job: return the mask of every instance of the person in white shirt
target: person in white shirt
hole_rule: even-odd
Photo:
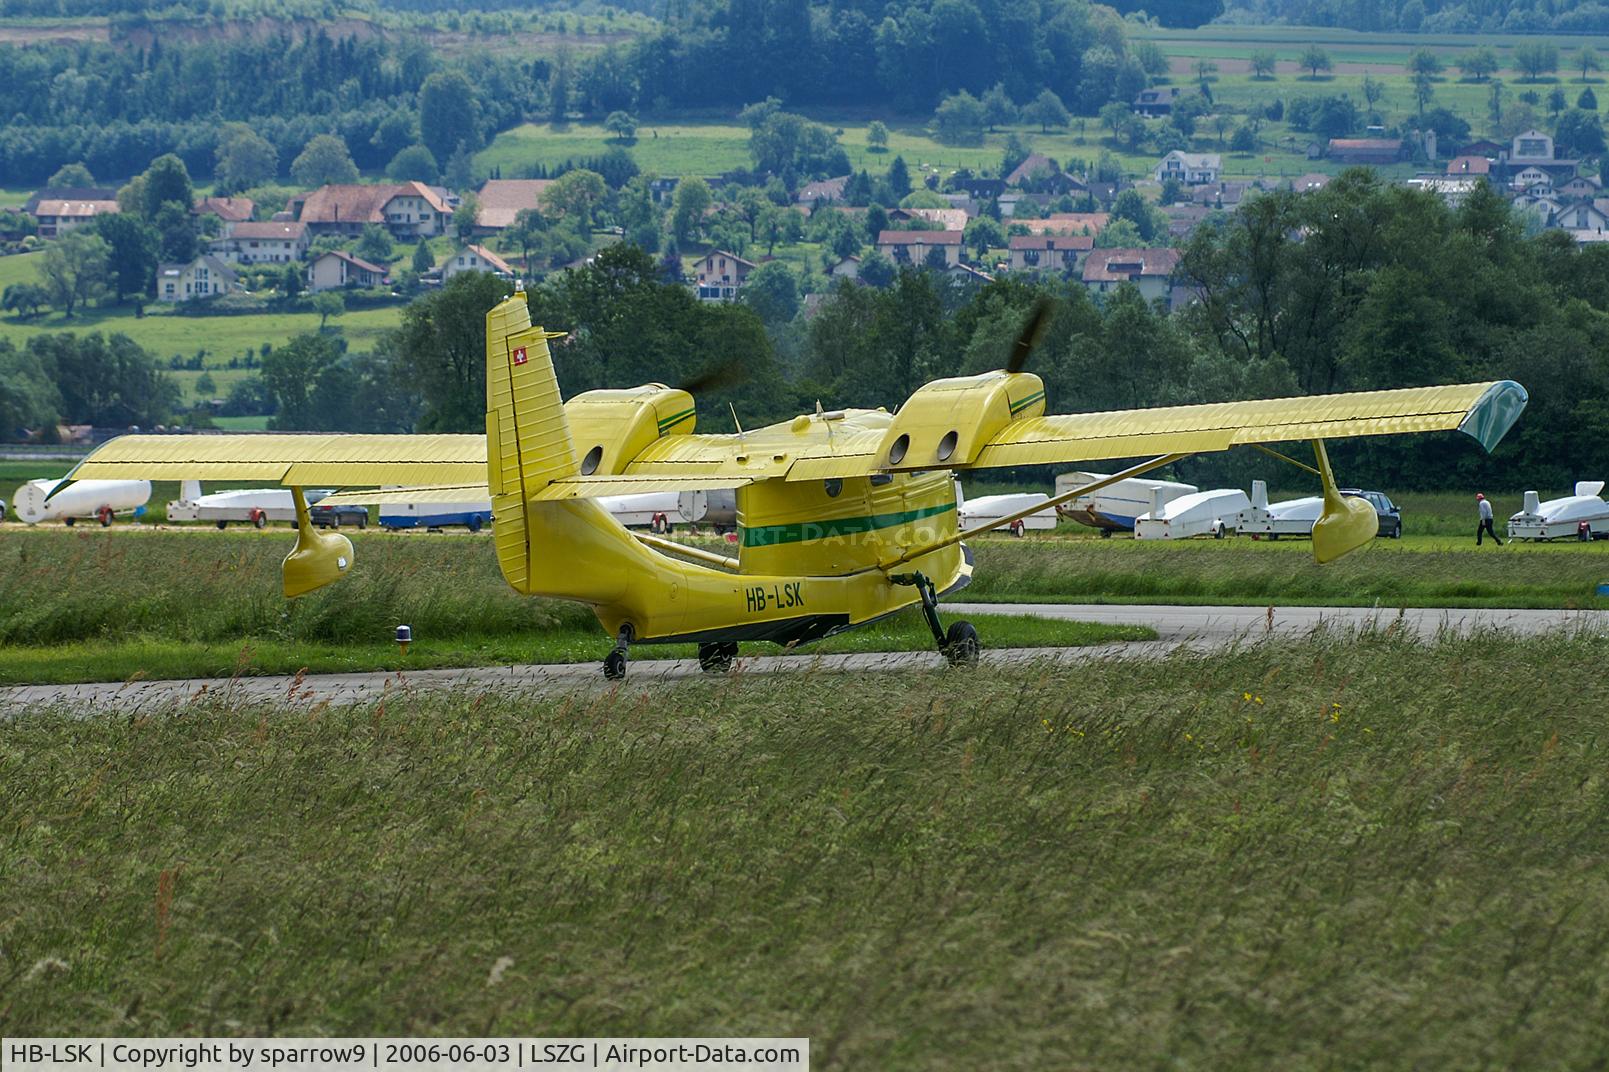
[[[1489,534],[1500,547],[1503,541],[1498,537],[1493,526],[1493,508],[1489,500],[1488,501],[1482,492],[1476,495],[1479,517],[1477,528],[1477,546],[1481,545],[1483,536]]]

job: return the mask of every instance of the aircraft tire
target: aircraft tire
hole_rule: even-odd
[[[977,631],[971,623],[964,620],[960,620],[951,624],[946,633],[946,640],[943,653],[951,666],[960,667],[973,667],[978,663],[981,645]]]
[[[603,673],[606,680],[616,681],[625,679],[627,662],[626,653],[617,649],[610,652],[603,662]]]
[[[700,644],[698,652],[698,659],[701,670],[706,673],[715,674],[723,674],[730,670],[738,653],[738,644],[730,642],[724,643]]]

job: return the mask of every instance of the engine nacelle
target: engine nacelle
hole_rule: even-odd
[[[582,476],[616,474],[652,442],[666,435],[692,434],[696,423],[695,405],[690,393],[660,384],[651,384],[629,389],[600,389],[576,395],[563,404]]]
[[[1042,381],[1034,374],[997,371],[978,375],[935,380],[921,387],[899,408],[883,441],[877,463],[891,469],[916,470],[967,465],[976,460],[979,450],[1013,420],[1043,415],[1046,397]]]

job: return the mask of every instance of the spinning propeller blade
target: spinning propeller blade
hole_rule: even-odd
[[[722,363],[712,365],[677,385],[679,389],[695,394],[705,391],[714,391],[741,385],[749,379],[749,372],[744,363],[736,358]]]
[[[1040,343],[1054,313],[1054,304],[1048,296],[1041,296],[1035,301],[1023,326],[1012,346],[1006,366],[1006,371],[1015,373],[1022,372],[1032,352]]]

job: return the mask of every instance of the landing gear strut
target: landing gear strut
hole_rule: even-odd
[[[718,674],[729,672],[738,654],[738,644],[734,642],[700,644],[698,650],[698,660],[701,668],[705,673]]]
[[[603,673],[606,680],[616,681],[624,679],[626,675],[628,649],[633,637],[633,629],[629,623],[621,626],[618,633],[616,645],[604,660]]]
[[[937,595],[933,583],[921,571],[906,575],[898,575],[891,578],[893,583],[915,586],[920,596],[923,615],[931,631],[938,649],[952,666],[971,667],[977,664],[981,648],[977,630],[965,620],[955,622],[945,631],[937,610]]]

